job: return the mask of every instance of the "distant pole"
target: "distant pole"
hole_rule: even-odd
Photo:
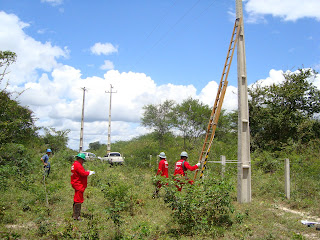
[[[224,178],[226,163],[226,156],[222,155],[220,157],[222,169],[221,170],[221,174],[222,178]]]
[[[152,156],[151,154],[150,157],[149,168],[151,168]]]
[[[248,96],[247,82],[246,63],[245,46],[244,29],[244,25],[242,5],[242,0],[236,0],[236,18],[242,18],[241,25],[239,29],[239,37],[237,45],[237,61],[238,83],[238,163],[238,176],[237,201],[240,203],[246,203],[251,202],[251,171],[250,148],[250,142],[249,119]]]
[[[285,159],[285,194],[287,199],[290,199],[290,164],[289,159]]]
[[[84,120],[84,112],[85,96],[85,91],[86,91],[85,87],[81,89],[83,89],[83,97],[82,112],[81,123],[80,138],[79,152],[82,152],[83,150],[83,136]]]
[[[109,91],[105,93],[110,93],[109,111],[109,117],[108,132],[108,140],[107,149],[107,153],[110,153],[111,149],[111,105],[112,97],[112,93],[116,93],[117,92],[112,92],[112,89],[113,87],[110,83],[110,91]]]

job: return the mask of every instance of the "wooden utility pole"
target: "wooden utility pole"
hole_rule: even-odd
[[[237,198],[238,202],[243,203],[251,202],[251,170],[250,147],[249,115],[248,100],[247,78],[246,67],[245,45],[244,30],[244,21],[241,21],[240,31],[237,48],[237,55],[238,89],[238,177]],[[236,17],[243,19],[242,0],[236,0]]]
[[[79,152],[82,152],[83,150],[83,136],[84,120],[84,112],[85,96],[85,91],[86,91],[85,87],[81,89],[83,89],[83,97],[82,112],[81,123],[80,138]]]
[[[109,110],[109,117],[108,132],[108,140],[107,149],[107,153],[110,153],[111,149],[111,105],[112,97],[112,93],[116,93],[117,92],[112,92],[112,89],[113,87],[110,83],[110,91],[109,91],[105,93],[110,93],[110,97]]]

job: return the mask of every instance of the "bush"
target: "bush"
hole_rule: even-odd
[[[173,219],[179,226],[179,232],[193,234],[201,231],[210,234],[214,232],[221,234],[227,226],[232,225],[231,215],[235,209],[232,204],[231,193],[234,190],[230,183],[219,179],[208,178],[201,183],[196,183],[192,185],[187,183],[183,185],[183,188],[181,192],[177,191],[175,184],[175,182],[169,182],[169,184],[164,186],[166,193],[164,200],[170,206],[173,211]]]
[[[6,190],[8,187],[9,180],[13,175],[16,181],[21,181],[21,187],[28,189],[32,181],[27,181],[30,180],[27,176],[36,168],[36,164],[35,159],[31,151],[27,149],[24,145],[20,144],[8,143],[0,145],[0,184],[1,190]]]
[[[135,194],[132,189],[133,189],[133,185],[129,184],[128,181],[121,176],[117,174],[113,174],[109,176],[107,184],[101,184],[101,181],[98,181],[105,198],[106,198],[108,205],[105,210],[109,216],[109,218],[113,221],[116,228],[116,233],[115,235],[116,239],[121,239],[122,237],[121,229],[120,229],[123,222],[123,213],[128,211],[130,215],[133,216],[133,208],[137,198]]]
[[[281,169],[281,161],[277,160],[275,155],[271,153],[266,151],[261,151],[263,152],[256,151],[252,156],[253,161],[256,166],[260,169],[264,171],[264,173],[272,173],[276,172],[280,167]]]
[[[6,165],[14,168],[21,174],[25,173],[29,173],[34,169],[32,168],[35,163],[35,162],[31,160],[34,159],[32,154],[31,153],[24,145],[20,144],[10,143],[6,143],[8,144],[2,144],[0,148],[0,165]]]
[[[52,157],[51,156],[49,161],[53,162],[52,163],[52,168],[63,169],[61,168],[69,167],[72,165],[75,160],[75,158],[76,152],[72,150],[68,149],[64,149],[55,153]]]

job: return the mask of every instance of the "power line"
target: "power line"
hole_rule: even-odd
[[[148,39],[152,34],[160,25],[161,21],[162,23],[166,16],[170,13],[169,12],[177,2],[179,0],[177,0],[171,5],[170,10],[168,10],[161,20],[159,22],[148,35],[145,40],[145,41],[148,40]]]
[[[212,0],[211,4],[208,4],[210,5],[206,7],[198,16],[198,17],[195,18],[196,20],[201,17],[204,13],[205,12],[215,3],[215,0]]]
[[[158,39],[159,40],[155,42],[152,47],[143,54],[136,62],[133,66],[133,67],[137,65],[153,48],[158,45],[161,40],[170,32],[190,13],[195,7],[197,5],[198,5],[201,0],[199,0],[189,8],[187,12],[186,12],[177,20],[173,26]]]

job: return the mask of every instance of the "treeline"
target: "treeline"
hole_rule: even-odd
[[[249,109],[251,141],[251,151],[253,156],[257,156],[257,164],[267,172],[274,172],[276,168],[273,160],[295,151],[299,154],[305,149],[318,144],[320,136],[320,123],[319,119],[320,105],[320,90],[313,84],[318,75],[313,69],[300,69],[296,71],[283,74],[284,79],[281,83],[264,86],[259,82],[249,87]],[[123,153],[136,164],[135,159],[142,159],[146,163],[150,156],[156,156],[161,151],[165,151],[170,156],[175,156],[184,150],[189,151],[193,159],[197,159],[201,150],[211,111],[210,107],[195,99],[189,98],[178,104],[171,100],[167,100],[162,103],[145,105],[141,121],[142,125],[153,129],[153,133],[138,137],[127,142],[122,141],[112,144],[112,149]],[[228,159],[237,159],[237,135],[238,115],[237,111],[229,112],[222,110],[215,135],[215,141],[209,157],[218,159],[220,155],[226,155]],[[89,145],[91,150],[101,156],[106,152],[106,145],[96,142]]]
[[[284,74],[284,81],[278,84],[273,84],[269,86],[263,86],[258,83],[254,84],[249,90],[249,108],[251,143],[252,150],[260,149],[273,151],[280,150],[284,147],[291,144],[305,144],[312,140],[319,139],[320,135],[320,123],[319,119],[320,107],[320,91],[313,83],[317,75],[315,71],[311,69],[300,69],[295,72]],[[186,148],[186,142],[192,143],[205,133],[210,115],[211,109],[208,105],[204,105],[198,100],[190,98],[179,104],[167,99],[164,103],[156,105],[151,104],[144,107],[144,113],[141,120],[142,125],[153,128],[161,144],[166,134],[177,132],[184,138],[184,148]],[[220,141],[229,141],[235,137],[238,121],[236,112],[228,113],[223,110],[218,124],[216,138]]]
[[[53,128],[40,128],[35,126],[35,122],[36,120],[32,111],[27,107],[22,106],[13,96],[22,94],[23,93],[10,92],[8,89],[9,82],[4,82],[8,67],[15,62],[17,57],[15,53],[8,51],[0,51],[0,69],[2,69],[2,73],[0,75],[0,86],[4,86],[0,90],[0,176],[0,186],[5,188],[7,180],[11,176],[22,176],[33,171],[40,160],[39,156],[44,153],[46,148],[51,148],[54,153],[67,149],[68,135],[69,130],[58,131]],[[40,135],[38,131],[42,131],[44,134]]]

